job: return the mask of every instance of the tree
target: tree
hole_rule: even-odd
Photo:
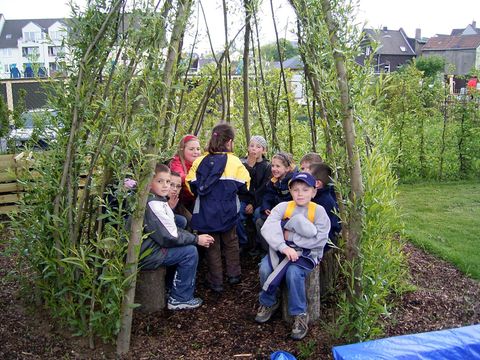
[[[270,43],[262,46],[261,51],[263,58],[267,61],[280,61],[280,59],[286,60],[299,55],[298,47],[294,46],[291,41],[287,40],[284,38],[279,38],[278,43],[282,53],[283,53],[283,57],[279,52],[276,42]]]
[[[439,73],[444,71],[445,65],[445,58],[438,56],[423,56],[415,59],[415,65],[418,70],[423,71],[425,77],[435,77]]]

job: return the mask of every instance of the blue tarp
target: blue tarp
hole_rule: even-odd
[[[480,359],[480,325],[475,325],[460,328],[393,337],[349,345],[337,346],[332,349],[335,360],[398,359],[406,360],[414,359],[431,360],[476,359]]]

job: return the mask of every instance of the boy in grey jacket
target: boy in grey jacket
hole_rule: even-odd
[[[141,246],[140,267],[144,270],[154,270],[161,266],[177,266],[167,306],[171,310],[198,308],[202,303],[202,299],[194,297],[196,272],[198,263],[198,252],[195,244],[208,248],[215,240],[207,234],[197,236],[177,227],[173,212],[168,203],[168,196],[170,189],[170,170],[166,165],[158,164],[155,170],[155,174],[150,185],[150,195],[147,202],[144,219],[144,233],[148,235],[143,241]],[[147,255],[142,257],[142,253]]]
[[[281,281],[285,279],[288,291],[288,313],[296,319],[290,336],[296,340],[304,339],[308,331],[308,320],[305,281],[306,277],[321,260],[324,247],[327,242],[330,228],[330,221],[323,207],[311,202],[316,193],[315,186],[316,182],[311,174],[301,172],[294,175],[288,184],[293,200],[289,202],[283,202],[274,207],[261,229],[262,234],[269,245],[269,254],[263,258],[260,264],[259,272],[262,289],[259,296],[260,306],[255,320],[260,323],[266,323],[278,308],[277,289]]]

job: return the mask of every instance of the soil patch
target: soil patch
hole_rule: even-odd
[[[173,312],[168,310],[148,315],[137,313],[134,317],[131,351],[126,359],[268,359],[271,352],[281,349],[291,352],[299,358],[322,359],[332,359],[331,347],[339,343],[328,335],[321,323],[312,326],[307,338],[300,342],[289,340],[290,327],[283,322],[278,312],[268,324],[260,325],[253,321],[257,307],[258,281],[257,264],[260,258],[242,257],[243,274],[242,283],[233,287],[227,285],[223,295],[217,296],[201,283],[206,266],[201,266],[199,273],[198,295],[204,299],[204,305],[197,310]],[[437,330],[480,323],[480,284],[465,276],[449,264],[407,244],[405,248],[408,258],[412,281],[418,289],[401,297],[386,325],[386,336],[390,336]],[[0,359],[114,359],[114,345],[96,344],[96,350],[89,350],[87,341],[68,335],[64,329],[56,327],[46,311],[25,303],[15,271],[15,258],[5,253],[8,235],[4,232],[0,241],[0,355]],[[331,313],[336,305],[327,299],[322,305],[324,315]]]

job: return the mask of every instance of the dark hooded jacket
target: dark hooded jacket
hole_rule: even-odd
[[[251,179],[250,188],[248,193],[244,195],[238,195],[241,201],[247,204],[252,204],[254,208],[261,206],[266,189],[266,184],[270,181],[271,175],[271,164],[266,158],[262,158],[262,161],[258,162],[252,167],[248,165],[246,158],[240,159],[248,171],[250,175]]]
[[[150,194],[146,206],[144,218],[144,233],[148,236],[142,241],[140,252],[141,256],[140,265],[142,269],[155,269],[160,266],[167,253],[169,248],[182,246],[196,244],[198,240],[198,236],[178,228],[175,224],[173,213],[168,204],[166,197]]]

